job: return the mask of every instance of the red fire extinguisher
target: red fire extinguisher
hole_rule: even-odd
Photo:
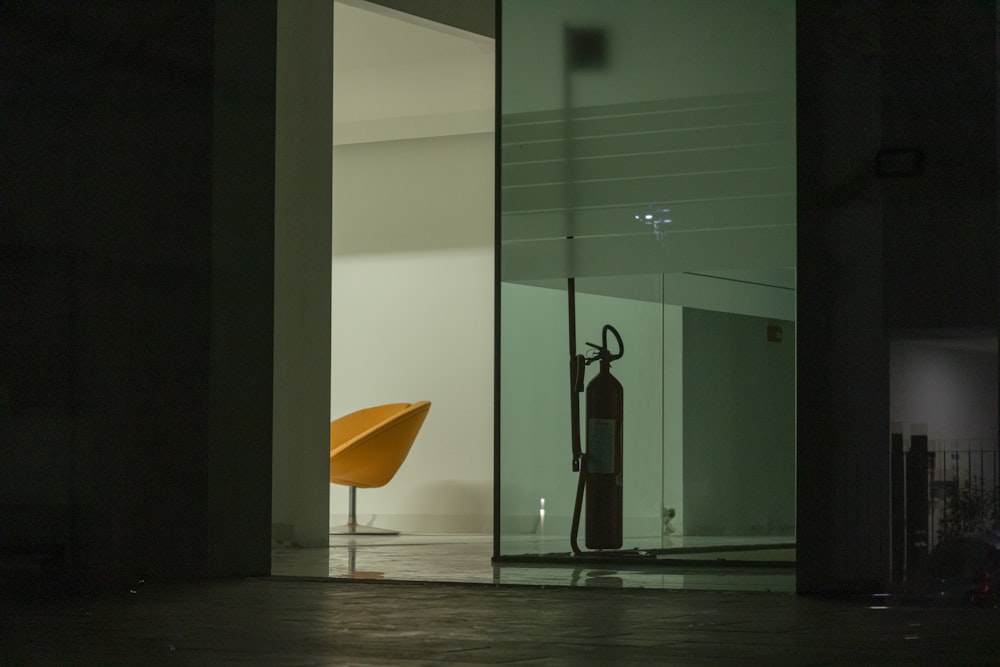
[[[583,391],[585,367],[594,362],[599,362],[599,373],[586,385],[586,452],[579,447],[579,428],[573,428],[574,469],[580,473],[571,531],[571,543],[574,553],[580,553],[577,543],[577,538],[581,507],[586,496],[586,548],[591,549],[620,549],[623,541],[623,386],[610,372],[611,362],[621,358],[625,352],[621,336],[613,326],[606,324],[602,332],[602,345],[587,343],[593,350],[590,356],[578,355],[573,359],[574,388],[577,394]],[[617,352],[613,354],[608,346],[608,333],[616,338]],[[578,406],[574,411],[575,424],[579,421]]]

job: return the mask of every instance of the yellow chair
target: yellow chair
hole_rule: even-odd
[[[356,488],[382,487],[391,480],[405,459],[429,411],[430,401],[422,401],[414,403],[399,403],[367,408],[345,415],[330,423],[330,482],[350,486],[348,523],[331,529],[331,534],[399,534],[399,531],[358,525],[356,515]]]

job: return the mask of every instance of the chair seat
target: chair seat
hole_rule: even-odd
[[[405,459],[428,413],[431,404],[428,400],[414,403],[396,403],[367,408],[351,413],[331,422],[330,437],[330,482],[360,488],[381,487],[393,478]]]
[[[430,401],[422,401],[414,403],[397,403],[366,408],[343,416],[330,423],[330,482],[350,486],[348,523],[331,529],[331,534],[361,535],[366,534],[398,534],[398,531],[358,525],[356,515],[356,488],[382,487],[392,479],[405,459],[429,411]]]

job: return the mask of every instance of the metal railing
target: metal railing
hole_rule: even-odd
[[[928,442],[928,547],[932,549],[943,537],[957,534],[979,532],[994,529],[1000,521],[1000,458],[997,448],[997,441],[989,439],[939,439]]]

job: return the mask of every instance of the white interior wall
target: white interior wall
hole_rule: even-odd
[[[432,408],[409,455],[395,478],[382,488],[358,490],[358,520],[362,523],[414,532],[490,532],[492,528],[493,422],[493,84],[494,40],[385,8],[353,0],[350,4],[334,2],[333,217],[331,375],[330,418],[375,404],[431,400]],[[330,525],[346,522],[348,489],[330,485]]]
[[[890,348],[890,410],[892,422],[902,422],[904,435],[908,437],[913,423],[926,423],[928,439],[996,439],[998,435],[998,358],[994,341],[992,345],[956,347],[956,342],[928,341],[894,341]]]
[[[396,477],[383,488],[358,490],[358,522],[408,531],[445,532],[488,532],[492,531],[493,405],[493,134],[479,134],[335,146],[334,177],[331,372],[331,419],[371,404],[431,400],[432,409],[409,455]],[[348,489],[331,484],[330,525],[345,523]]]

